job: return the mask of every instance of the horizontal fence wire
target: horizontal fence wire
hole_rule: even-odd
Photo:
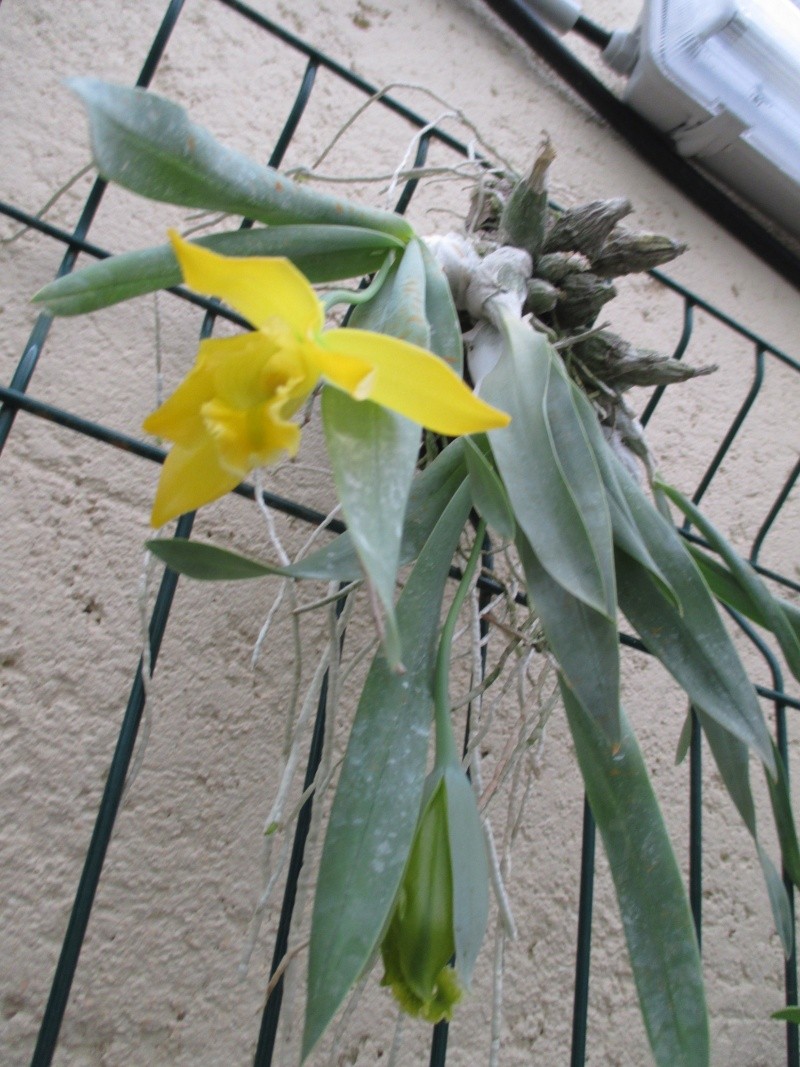
[[[33,1067],[45,1067],[52,1062],[107,848],[112,834],[146,699],[146,673],[155,668],[178,577],[166,570],[149,624],[149,660],[137,663],[134,679],[32,1060]],[[467,146],[430,121],[239,0],[216,0],[244,21],[306,57],[306,65],[294,100],[268,162],[279,166],[311,98],[318,69],[326,70],[420,131],[414,167],[422,167],[431,140],[466,158],[472,154]],[[19,413],[54,423],[91,440],[156,463],[164,462],[164,450],[31,396],[28,392],[47,340],[52,318],[40,314],[8,386],[0,386],[0,454]],[[760,397],[766,375],[773,363],[800,373],[800,362],[662,273],[653,270],[652,277],[682,301],[682,328],[672,357],[682,359],[692,340],[698,310],[753,347],[752,382],[692,496],[696,503],[703,498]],[[591,811],[584,805],[571,1056],[571,1067],[583,1067],[586,1055],[592,920],[595,833]],[[99,179],[93,185],[71,233],[8,203],[0,202],[0,213],[65,248],[57,277],[72,270],[80,253],[99,259],[112,254],[89,241],[87,236],[106,187]],[[689,841],[689,894],[698,937],[702,937],[702,766],[699,725],[694,716],[690,754]],[[770,671],[771,686],[756,686],[760,694],[774,703],[776,744],[788,765],[787,707],[800,709],[800,701],[786,693],[779,663],[754,629],[734,613],[734,620],[759,651]],[[270,974],[276,974],[285,955],[297,881],[302,864],[312,805],[309,797],[298,819]],[[758,571],[786,589],[799,591],[800,583],[760,564],[761,549],[800,476],[800,462],[796,463],[772,500],[750,548],[750,560]],[[170,0],[136,83],[147,87],[156,71],[186,0]],[[263,1012],[254,1063],[260,1067],[271,1064],[281,1005],[282,980],[277,982]],[[213,302],[178,287],[169,291],[173,297],[193,303],[206,313],[200,336],[208,336],[217,316],[241,325],[243,320]],[[299,501],[264,491],[267,506],[312,525],[320,525],[326,517]],[[314,779],[324,731],[326,689],[323,685],[306,772],[306,786]],[[446,1062],[448,1027],[440,1026],[433,1030],[430,1065],[440,1067]],[[786,961],[786,1003],[797,1002],[796,957]],[[797,1026],[787,1025],[787,1064],[798,1067]],[[417,178],[407,181],[395,209],[403,213],[415,192]],[[664,391],[654,390],[640,419],[645,425],[654,415]],[[189,537],[193,520],[191,515],[180,519],[174,536]],[[235,491],[252,499],[255,489],[244,483]],[[639,640],[621,634],[622,643],[641,650]],[[686,522],[682,531],[691,540],[704,545]],[[334,534],[345,528],[335,518],[326,524]]]

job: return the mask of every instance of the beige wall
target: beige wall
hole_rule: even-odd
[[[278,587],[267,584],[207,587],[181,582],[152,690],[150,744],[114,836],[62,1033],[57,1062],[71,1067],[246,1064],[253,1055],[277,909],[272,904],[247,977],[236,974],[260,882],[261,829],[277,786],[291,651],[291,626],[284,610],[255,671],[249,653]],[[24,1064],[30,1055],[139,651],[143,548],[156,470],[144,462],[20,413],[3,458],[0,517],[4,564],[0,595],[0,1064]],[[502,155],[522,170],[547,130],[558,148],[552,192],[564,204],[624,193],[636,204],[635,223],[687,241],[691,250],[668,272],[796,357],[796,293],[647,168],[474,0],[256,2],[256,6],[374,83],[401,82],[424,87],[449,103],[406,87],[396,94],[431,118],[458,108]],[[82,0],[76,3],[6,0],[0,11],[4,199],[34,212],[89,159],[84,118],[62,79],[81,73],[132,83],[162,14],[163,0]],[[552,715],[508,883],[520,938],[506,949],[501,1064],[564,1064],[569,1044],[582,792],[562,714]],[[782,1003],[780,951],[751,848],[712,772],[707,768],[705,956],[716,1065],[752,1067],[782,1062],[782,1028],[768,1017]],[[193,310],[164,296],[53,325],[31,394],[133,435],[154,403],[158,352],[167,389],[180,378],[194,355],[199,322]],[[180,101],[225,141],[265,159],[290,105],[304,61],[212,0],[189,0],[153,86]],[[720,374],[677,388],[653,425],[652,440],[669,477],[687,490],[695,485],[750,381],[752,354],[701,316],[694,359],[721,363]],[[764,395],[707,502],[712,518],[744,547],[796,457],[797,381],[770,365]],[[604,860],[600,857],[590,1017],[590,1065],[637,1065],[649,1061]],[[684,702],[656,668],[637,656],[626,673],[625,692],[681,862],[686,855],[687,771],[673,766]],[[52,241],[29,233],[0,248],[1,380],[8,383],[36,317],[28,297],[54,275],[61,254]],[[356,177],[393,171],[406,151],[409,128],[376,110],[351,129],[324,165],[324,172]],[[115,251],[160,241],[166,223],[184,224],[185,214],[142,203],[115,189],[106,195],[90,237]],[[636,342],[670,351],[680,333],[680,304],[646,280],[629,285],[613,323]],[[332,1063],[367,1065],[387,1062],[395,1019],[389,997],[371,982],[354,1011]],[[285,165],[310,164],[362,99],[324,72]],[[488,1062],[493,949],[488,939],[474,989],[453,1025],[451,1064],[464,1066]],[[197,535],[269,555],[264,526],[253,505],[234,497],[206,508],[197,521]],[[324,507],[329,497],[313,428],[307,432],[300,468],[271,474],[270,487]],[[465,196],[458,182],[430,187],[413,203],[412,218],[423,233],[456,227]],[[796,559],[797,502],[765,546],[765,562],[783,571]],[[585,12],[608,26],[631,24],[636,0],[593,1]],[[511,702],[501,707],[485,760],[489,776],[516,722]],[[51,211],[53,221],[72,227],[89,186],[85,177]],[[409,1022],[399,1064],[426,1063],[424,1031]],[[325,616],[304,616],[303,633],[313,647],[326,627]],[[307,531],[280,519],[287,546],[298,548]],[[381,186],[355,184],[358,194],[381,204]],[[505,821],[502,794],[491,816],[498,832]],[[450,118],[445,127],[466,140],[470,131]]]

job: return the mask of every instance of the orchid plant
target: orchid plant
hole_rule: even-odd
[[[638,349],[594,324],[618,274],[655,266],[681,251],[668,239],[623,230],[626,201],[603,201],[558,214],[547,203],[547,174],[553,154],[547,145],[527,177],[493,172],[478,186],[465,233],[424,241],[403,218],[314,191],[217,143],[176,105],[151,93],[80,78],[73,85],[88,111],[95,162],[102,176],[153,200],[247,217],[260,225],[188,241],[171,232],[169,244],[104,260],[46,286],[34,299],[55,314],[76,315],[179,283],[225,302],[251,327],[232,337],[206,339],[181,385],[144,421],[144,429],[172,443],[155,494],[152,523],[156,528],[227,493],[255,470],[299,451],[299,408],[320,387],[323,428],[346,532],[293,564],[246,558],[225,547],[174,538],[149,541],[151,551],[176,571],[204,580],[283,578],[366,582],[382,641],[364,681],[337,785],[318,872],[310,941],[303,1059],[311,1053],[358,978],[380,955],[387,984],[404,1010],[432,1022],[448,1018],[469,985],[489,915],[489,866],[476,795],[453,735],[449,675],[456,620],[477,575],[487,527],[507,546],[524,578],[537,649],[553,661],[586,792],[608,855],[649,1040],[658,1065],[702,1067],[709,1062],[708,1026],[699,953],[682,881],[635,736],[620,703],[618,612],[686,691],[735,805],[753,837],[784,946],[792,944],[790,906],[779,874],[758,840],[748,767],[753,754],[766,773],[785,872],[800,885],[800,857],[783,764],[715,600],[731,606],[773,633],[793,674],[800,679],[800,611],[777,599],[690,502],[659,479],[640,428],[622,394],[632,384],[664,384],[699,372]],[[472,547],[443,626],[439,617],[454,554],[465,533]],[[683,541],[670,519],[669,500],[693,522],[714,554]],[[365,276],[369,284],[319,295],[313,285]],[[349,324],[325,329],[327,314],[337,304],[349,307]],[[411,567],[396,599],[399,567]],[[432,725],[435,756],[427,772]]]

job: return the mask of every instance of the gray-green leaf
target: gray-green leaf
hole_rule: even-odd
[[[150,199],[249,217],[268,224],[313,223],[360,226],[392,233],[405,243],[414,232],[407,222],[395,214],[358,206],[335,196],[318,193],[216,141],[208,131],[190,121],[183,107],[144,89],[118,86],[90,78],[74,78],[68,82],[87,108],[95,164],[102,176]]]
[[[752,620],[758,625],[768,629],[767,619],[763,615],[756,604],[727,568],[716,559],[711,557],[695,544],[687,541],[687,547],[711,591],[716,598]],[[797,606],[782,598],[775,598],[794,633],[796,639],[800,642],[800,610]]]
[[[309,1054],[377,947],[400,883],[418,816],[424,782],[432,708],[432,678],[441,603],[452,557],[469,510],[469,494],[466,483],[455,493],[419,557],[397,605],[398,628],[404,645],[406,674],[393,674],[382,655],[374,659],[362,692],[333,805],[321,860],[312,920],[306,1017],[303,1041],[303,1058]]]
[[[414,423],[369,401],[357,401],[333,387],[323,389],[322,414],[325,436],[336,487],[351,538],[364,570],[381,603],[385,618],[384,648],[390,667],[397,669],[404,655],[395,617],[394,596],[406,507],[419,448],[420,430]]]
[[[324,390],[322,408],[326,440],[337,492],[352,541],[365,572],[380,601],[385,617],[384,647],[390,664],[397,669],[405,652],[401,646],[394,611],[394,588],[399,561],[406,508],[419,449],[420,427],[401,416],[367,401],[359,402],[329,386]],[[418,240],[412,240],[372,300],[355,306],[350,321],[354,327],[377,331],[426,347],[430,339],[425,312],[425,272]]]
[[[448,796],[448,827],[452,873],[454,934],[456,965],[459,976],[468,988],[476,960],[484,938],[489,910],[489,878],[484,838],[472,785],[463,770],[457,766],[450,766],[444,770]]]
[[[604,488],[560,359],[544,336],[510,315],[504,318],[504,351],[496,367],[485,377],[481,390],[482,397],[513,416],[509,426],[488,434],[497,465],[514,508],[517,521],[543,567],[562,588],[594,610],[614,620],[616,609],[611,525]]]
[[[683,884],[638,745],[623,713],[620,745],[612,747],[568,688],[562,685],[562,693],[588,799],[606,850],[618,900],[641,1009],[655,1061],[661,1067],[704,1067],[709,1061],[708,1025],[701,963]]]
[[[574,404],[593,452],[606,493],[615,544],[646,568],[660,585],[667,596],[680,610],[675,594],[653,560],[639,531],[621,486],[618,474],[619,464],[606,441],[590,402],[584,393],[571,383]]]
[[[323,225],[287,225],[267,228],[260,227],[201,237],[192,242],[220,254],[231,256],[276,256],[289,258],[312,283],[323,283],[376,271],[389,250],[403,247],[398,239],[388,234],[356,227]],[[42,304],[54,315],[66,316],[89,312],[154,291],[179,285],[183,277],[171,246],[165,244],[107,258],[61,277],[47,285],[34,296],[34,302]]]
[[[777,639],[790,670],[796,679],[800,680],[800,639],[778,601],[772,595],[757,573],[738,554],[724,537],[694,504],[673,487],[662,483],[658,486],[680,509],[724,560],[731,575],[741,588],[747,599],[760,614],[767,628],[771,630]]]
[[[620,720],[619,644],[616,624],[560,586],[544,568],[524,536],[517,531],[517,544],[530,598],[542,624],[549,645],[557,660],[565,682],[605,735],[610,744],[619,740]]]
[[[460,376],[463,371],[463,345],[460,325],[449,284],[440,266],[424,242],[419,242],[425,273],[425,310],[430,332],[429,349],[446,361]]]
[[[349,532],[345,532],[326,545],[286,568],[259,560],[203,542],[178,538],[154,539],[147,542],[147,547],[160,559],[178,573],[200,580],[235,580],[275,576],[341,581],[353,581],[363,577],[363,572]],[[463,456],[463,441],[455,440],[425,470],[416,475],[412,484],[400,552],[400,564],[409,563],[416,559],[449,501],[466,477]]]
[[[623,469],[618,467],[619,481],[639,530],[655,563],[675,593],[682,608],[680,613],[650,572],[624,551],[617,551],[617,580],[620,607],[649,650],[655,654],[686,691],[692,703],[755,751],[772,775],[776,773],[771,740],[754,690],[702,577],[673,525],[656,511]]]
[[[499,478],[491,462],[477,445],[468,436],[464,441],[465,450],[464,455],[469,476],[473,503],[480,516],[506,541],[514,540],[516,527],[513,510],[504,485]]]

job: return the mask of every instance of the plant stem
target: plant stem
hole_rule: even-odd
[[[479,520],[472,550],[455,595],[442,628],[436,662],[434,688],[434,712],[436,736],[435,767],[440,768],[450,765],[459,765],[459,759],[452,728],[449,689],[450,655],[457,618],[470,587],[480,559],[486,526],[485,520]]]
[[[372,299],[378,292],[383,285],[390,270],[395,261],[395,251],[389,251],[369,285],[360,290],[338,289],[326,294],[322,301],[326,315],[335,304],[346,303],[353,305],[362,304]]]

